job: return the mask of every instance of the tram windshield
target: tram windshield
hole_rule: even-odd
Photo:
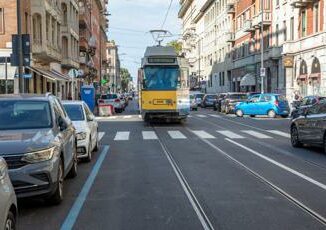
[[[148,66],[144,68],[144,81],[143,85],[144,89],[161,90],[169,90],[176,89],[178,86],[178,79],[180,75],[180,72],[179,67],[175,66]]]

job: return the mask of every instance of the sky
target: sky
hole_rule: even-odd
[[[108,10],[111,15],[109,18],[109,25],[108,40],[114,40],[119,47],[119,51],[121,62],[121,67],[127,68],[133,77],[135,83],[137,80],[137,73],[140,66],[141,59],[144,54],[146,47],[149,46],[156,44],[155,43],[149,31],[155,29],[161,29],[163,22],[169,6],[170,0],[109,0]],[[179,8],[179,0],[173,0],[172,6],[169,12],[165,25],[163,29],[170,31],[174,37],[167,38],[163,41],[165,43],[171,40],[178,39],[181,29],[181,22],[177,16]]]

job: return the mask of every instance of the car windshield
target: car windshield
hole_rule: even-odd
[[[72,121],[83,121],[84,119],[84,112],[82,106],[77,104],[64,104],[64,107],[69,117]]]
[[[244,100],[248,98],[247,95],[243,94],[230,94],[228,97],[231,99],[237,99]]]
[[[199,99],[203,99],[204,95],[205,94],[196,94],[196,97],[195,95],[196,99],[199,98]]]
[[[207,95],[206,98],[209,99],[214,99],[218,96],[214,95]]]
[[[172,90],[177,88],[178,80],[179,75],[180,77],[179,68],[175,66],[148,66],[144,68],[145,77],[144,82],[144,89],[149,89]]]
[[[48,128],[52,127],[52,119],[50,107],[49,102],[45,101],[18,100],[0,100],[0,130],[6,130],[29,129],[33,129]]]

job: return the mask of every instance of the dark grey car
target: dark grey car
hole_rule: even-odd
[[[9,170],[9,174],[17,196],[19,198],[35,196],[41,196],[47,199],[52,203],[60,203],[63,198],[63,181],[66,176],[75,177],[77,174],[77,165],[76,144],[75,129],[72,124],[59,100],[55,97],[51,95],[40,96],[40,95],[6,95],[0,97],[0,155],[6,160]]]
[[[323,146],[326,153],[326,137],[325,133],[326,127],[326,104],[324,100],[323,102],[314,105],[308,108],[301,114],[297,118],[292,121],[291,126],[291,142],[293,147],[300,147],[304,144],[315,145]]]

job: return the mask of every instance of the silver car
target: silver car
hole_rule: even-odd
[[[17,209],[17,202],[15,193],[8,174],[7,165],[4,159],[0,157],[0,229],[10,230],[12,229],[16,229]]]

